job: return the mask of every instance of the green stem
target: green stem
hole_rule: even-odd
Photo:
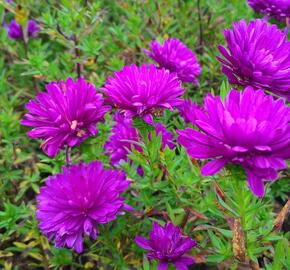
[[[246,221],[246,212],[245,197],[247,196],[246,191],[246,185],[245,176],[243,172],[238,169],[240,168],[235,167],[231,169],[231,179],[230,179],[233,192],[233,199],[237,206],[236,208],[236,212],[238,213],[242,228],[245,229]]]

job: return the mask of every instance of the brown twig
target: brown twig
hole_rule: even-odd
[[[181,228],[183,229],[186,225],[190,216],[190,212],[191,213],[189,208],[186,208],[185,210],[185,214],[182,221],[180,225]]]
[[[78,39],[76,35],[74,34],[71,36],[66,35],[61,29],[59,24],[57,24],[56,28],[58,33],[62,36],[67,40],[69,41],[73,41],[74,43],[74,48],[75,58],[78,59],[80,56],[80,51],[78,47]],[[82,67],[80,62],[77,60],[76,65],[76,69],[77,77],[80,78],[81,76]]]
[[[75,51],[75,57],[78,58],[80,57],[80,51],[78,47],[78,41],[75,35],[74,34],[75,39],[74,37]],[[78,60],[76,63],[76,70],[78,78],[82,77],[81,76],[81,64]]]

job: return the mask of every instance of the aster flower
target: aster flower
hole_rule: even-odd
[[[196,77],[200,75],[201,69],[199,64],[194,53],[184,44],[179,40],[174,38],[170,38],[166,40],[162,46],[157,40],[152,41],[149,46],[150,46],[150,50],[144,50],[147,55],[160,65],[159,66],[167,69],[171,72],[176,72],[181,81],[196,84],[198,84]]]
[[[103,98],[101,94],[97,93],[93,84],[87,83],[82,77],[75,82],[70,77],[64,82],[51,82],[46,87],[47,93],[42,92],[37,95],[35,100],[31,100],[25,105],[29,113],[25,114],[21,124],[34,128],[27,133],[29,137],[43,140],[41,147],[45,153],[51,157],[56,156],[59,151],[66,146],[72,147],[77,146],[89,137],[97,134],[96,124],[100,121],[103,121],[104,114],[111,108],[107,106],[103,106]]]
[[[153,119],[152,115],[158,115],[166,108],[171,110],[182,102],[180,97],[184,92],[178,79],[175,73],[171,73],[164,69],[158,69],[153,65],[148,65],[144,64],[138,67],[136,65],[126,66],[119,72],[115,72],[114,77],[109,78],[102,90],[108,97],[108,102],[124,112],[126,117],[137,116],[142,117],[148,123],[152,125],[153,123]]]
[[[219,45],[219,49],[224,58],[218,57],[222,65],[222,70],[228,78],[230,83],[246,86],[252,86],[258,89],[259,88],[270,91],[277,95],[290,99],[290,44],[285,33],[279,30],[276,25],[268,25],[266,21],[258,19],[246,24],[245,19],[233,24],[233,30],[226,29],[224,33],[227,43],[227,49]]]
[[[121,160],[127,161],[127,156],[129,152],[134,148],[141,152],[142,148],[137,144],[133,142],[140,142],[140,136],[137,129],[132,126],[132,119],[123,117],[121,114],[117,113],[115,116],[115,120],[116,122],[113,128],[112,127],[111,135],[109,139],[104,146],[106,153],[110,155],[112,165],[118,165]]]
[[[87,235],[95,240],[98,232],[97,225],[107,223],[115,219],[117,215],[127,208],[124,202],[124,198],[119,195],[128,188],[130,182],[126,180],[126,173],[115,170],[105,170],[100,161],[93,161],[87,165],[83,163],[68,168],[64,167],[62,173],[49,177],[46,182],[46,186],[40,188],[40,192],[37,198],[38,203],[37,210],[37,218],[40,222],[39,226],[41,230],[50,240],[54,240],[56,247],[65,247],[72,248],[79,253],[83,251],[83,234]]]
[[[9,38],[14,39],[21,39],[23,38],[23,34],[22,27],[15,21],[17,20],[12,20],[8,26],[8,34]]]
[[[197,245],[196,241],[193,240],[189,237],[183,236],[181,231],[179,227],[175,227],[172,223],[167,224],[163,227],[156,222],[154,222],[153,227],[148,240],[141,236],[137,236],[134,241],[142,248],[148,251],[147,257],[151,260],[159,260],[158,270],[167,270],[169,263],[173,263],[178,270],[184,270],[188,269],[188,266],[192,265],[194,262],[193,258],[184,254],[191,251],[191,249]]]
[[[115,116],[115,120],[116,122],[112,130],[112,134],[104,146],[106,153],[110,155],[112,165],[118,165],[121,160],[128,162],[127,157],[129,153],[133,148],[138,151],[142,153],[142,148],[139,144],[142,140],[141,136],[136,128],[133,127],[133,122],[131,118],[126,118],[118,112]],[[161,135],[161,148],[163,149],[167,146],[172,150],[175,146],[172,134],[168,131],[166,129],[163,124],[159,123],[155,123],[155,128],[156,136]],[[152,134],[148,133],[148,139],[150,140]],[[138,168],[139,174],[141,174],[141,168]]]
[[[157,137],[160,133],[161,135],[161,148],[164,149],[167,145],[169,149],[173,149],[175,146],[175,144],[173,142],[173,137],[172,133],[167,130],[165,126],[161,123],[156,123],[155,126],[156,131],[156,135]],[[150,138],[150,133],[149,135],[149,140]]]
[[[248,0],[248,3],[250,7],[251,7],[257,12],[261,13],[270,17],[273,17],[280,21],[285,21],[290,19],[290,1],[288,0]]]
[[[290,158],[290,128],[289,124],[290,116],[290,108],[284,104],[282,99],[273,100],[273,97],[267,95],[261,90],[255,90],[251,87],[247,87],[242,93],[234,89],[230,91],[223,105],[220,97],[214,97],[209,94],[205,99],[205,104],[204,111],[196,109],[195,113],[196,119],[194,123],[201,131],[190,128],[183,130],[178,130],[178,142],[185,147],[189,155],[194,158],[203,159],[214,159],[204,165],[201,169],[201,173],[205,176],[213,175],[219,171],[228,163],[239,164],[244,168],[247,176],[248,185],[255,196],[262,197],[265,193],[263,181],[274,181],[278,177],[277,170],[286,168],[286,164],[285,159]]]
[[[186,123],[194,122],[195,120],[194,112],[196,108],[200,108],[199,107],[196,103],[189,99],[188,100],[184,100],[182,104],[178,107],[178,110],[183,119]]]
[[[8,26],[8,36],[12,39],[23,39],[23,31],[22,26],[17,23],[16,20],[12,20]],[[35,37],[40,30],[39,26],[38,25],[35,21],[31,20],[29,20],[27,24],[27,33],[28,37],[32,38]]]
[[[37,21],[31,20],[29,20],[27,24],[27,27],[28,37],[32,37],[30,38],[36,37],[38,33],[40,30],[39,25],[35,22]]]

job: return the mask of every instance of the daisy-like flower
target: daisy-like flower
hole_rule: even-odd
[[[115,124],[111,131],[111,135],[108,140],[105,144],[104,148],[105,148],[106,153],[110,155],[112,165],[118,165],[121,160],[127,161],[127,156],[130,151],[134,148],[141,152],[142,148],[137,144],[134,143],[140,141],[140,136],[137,129],[132,126],[132,119],[123,117],[121,114],[117,113],[114,118]]]
[[[144,50],[147,55],[160,65],[159,66],[167,69],[171,72],[176,72],[181,81],[195,84],[199,84],[196,78],[200,75],[201,70],[200,66],[194,53],[184,44],[179,40],[174,38],[170,38],[165,40],[163,45],[156,40],[152,41],[149,46],[150,46],[150,50]]]
[[[42,92],[37,95],[35,100],[31,100],[25,105],[29,113],[25,114],[21,124],[34,128],[27,133],[29,137],[43,140],[41,147],[45,153],[51,157],[56,156],[60,150],[66,146],[72,147],[77,146],[89,137],[97,134],[96,124],[103,120],[105,113],[110,110],[110,106],[104,106],[102,94],[96,92],[94,85],[86,82],[82,77],[75,82],[70,77],[64,82],[51,82],[46,87],[47,93]]]
[[[83,163],[68,168],[64,167],[62,173],[49,177],[46,182],[46,186],[42,187],[37,198],[38,203],[37,210],[37,218],[40,222],[39,226],[41,230],[50,240],[54,240],[56,247],[65,247],[72,248],[79,253],[83,251],[83,236],[84,234],[95,239],[97,238],[97,224],[104,224],[116,219],[116,216],[129,207],[124,204],[125,197],[121,197],[121,193],[128,189],[129,183],[124,172],[115,170],[105,170],[100,161],[94,161],[87,165]]]
[[[246,86],[252,86],[258,89],[260,88],[272,92],[277,95],[290,99],[290,44],[285,33],[278,29],[276,25],[268,25],[266,21],[258,19],[252,21],[248,24],[243,20],[233,24],[233,30],[227,29],[223,32],[227,42],[227,48],[219,45],[219,49],[224,58],[218,57],[222,65],[222,70],[228,78],[230,83]]]
[[[120,114],[118,112],[115,116],[115,120],[116,122],[112,130],[112,134],[108,140],[105,144],[106,153],[110,155],[112,165],[118,165],[121,160],[128,162],[127,161],[127,157],[129,153],[133,148],[138,151],[142,153],[142,148],[139,144],[142,140],[141,136],[136,128],[133,127],[133,122],[131,118],[126,118]],[[163,124],[159,123],[155,123],[155,131],[157,136],[161,133],[161,138],[162,150],[167,146],[172,150],[175,146],[172,134],[168,131],[166,129]],[[150,132],[147,137],[150,141]]]
[[[196,108],[199,108],[197,104],[192,101],[193,100],[187,99],[189,100],[184,100],[182,104],[178,107],[178,110],[183,119],[186,123],[194,122],[195,118],[193,111],[194,112]]]
[[[170,263],[173,263],[178,270],[187,270],[189,266],[194,263],[194,259],[190,256],[185,254],[192,250],[197,244],[194,240],[187,236],[183,236],[181,231],[179,227],[175,227],[173,224],[169,223],[163,227],[156,222],[153,222],[153,227],[148,240],[141,236],[137,236],[134,241],[142,248],[148,251],[147,257],[151,260],[159,260],[158,270],[167,270]]]
[[[284,21],[288,20],[290,20],[290,1],[288,0],[248,0],[248,3],[250,7],[251,7],[257,12],[261,13],[270,17],[273,17],[280,21],[286,22]]]
[[[264,181],[272,181],[278,178],[278,170],[286,168],[286,164],[285,160],[290,158],[290,108],[286,105],[282,99],[274,100],[272,96],[267,95],[261,90],[255,90],[251,87],[247,87],[242,93],[236,90],[231,90],[223,103],[220,97],[214,97],[209,94],[205,99],[204,111],[196,109],[194,113],[196,119],[193,123],[199,130],[188,128],[184,130],[178,130],[178,142],[185,147],[189,155],[194,158],[203,159],[213,159],[204,165],[201,169],[201,173],[205,176],[213,175],[220,171],[227,163],[240,164],[245,170],[249,187],[255,196],[259,197],[263,197],[265,193],[264,185]]]
[[[8,26],[7,28],[8,30],[8,34],[9,38],[14,39],[23,39],[24,34],[23,31],[22,26],[17,23],[16,20],[12,20]],[[26,30],[27,32],[27,36],[31,38],[36,37],[40,29],[37,23],[33,20],[29,20],[27,24]]]
[[[119,72],[115,72],[114,76],[109,78],[102,90],[108,97],[108,102],[123,112],[124,112],[126,117],[138,116],[143,118],[148,123],[152,125],[153,123],[153,115],[160,115],[165,108],[173,110],[173,107],[177,106],[182,102],[181,95],[185,92],[181,87],[181,83],[175,73],[170,73],[168,70],[156,68],[153,64],[149,65],[144,64],[138,67],[136,65],[126,66]]]

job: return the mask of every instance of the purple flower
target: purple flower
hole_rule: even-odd
[[[195,117],[194,112],[196,108],[199,108],[199,106],[191,100],[184,100],[182,104],[178,107],[178,110],[180,114],[186,123],[194,123],[195,119]]]
[[[196,84],[198,84],[196,77],[200,75],[201,69],[199,64],[194,53],[184,44],[180,40],[172,38],[166,39],[162,46],[157,40],[152,41],[149,46],[151,50],[144,50],[147,55],[159,64],[159,66],[167,69],[171,72],[176,72],[181,81]]]
[[[96,124],[100,121],[103,121],[104,114],[111,108],[107,106],[103,106],[103,99],[102,94],[97,93],[93,84],[87,83],[82,77],[75,82],[70,77],[64,82],[51,82],[46,87],[47,93],[42,92],[37,95],[35,100],[31,100],[25,105],[29,113],[25,114],[21,124],[34,128],[28,134],[29,137],[43,140],[41,147],[45,153],[51,157],[56,156],[60,150],[66,146],[72,147],[77,146],[89,137],[97,134]]]
[[[42,231],[50,240],[54,240],[56,247],[67,247],[72,248],[79,253],[83,251],[83,234],[93,238],[95,240],[97,237],[97,225],[107,223],[115,219],[118,214],[128,207],[124,203],[125,198],[119,195],[129,187],[129,181],[127,181],[125,173],[117,170],[105,170],[100,161],[93,161],[87,165],[83,163],[66,168],[64,167],[62,173],[49,177],[46,182],[46,186],[40,188],[40,193],[37,198],[38,204],[37,217],[40,222],[39,226]]]
[[[285,22],[287,18],[290,19],[290,1],[288,0],[248,0],[248,2],[249,6],[253,8],[255,11],[266,15],[270,17],[273,17],[280,21],[284,21]]]
[[[115,120],[116,122],[112,130],[112,134],[104,146],[107,154],[109,154],[111,158],[111,165],[118,165],[121,160],[128,162],[127,156],[133,148],[138,151],[143,152],[142,147],[138,144],[142,141],[141,136],[136,128],[133,127],[133,122],[131,118],[127,118],[118,113],[115,116]],[[172,134],[160,123],[155,123],[156,132],[157,137],[161,133],[161,138],[162,150],[167,146],[172,150],[175,146]],[[148,133],[148,139],[150,140],[152,134]],[[141,173],[141,167],[137,170]]]
[[[40,30],[39,25],[33,20],[29,20],[27,26],[28,37],[32,37],[30,38],[36,37],[38,33]]]
[[[17,23],[16,20],[12,20],[8,26],[8,36],[12,39],[23,39],[23,31],[22,26]],[[35,21],[31,20],[29,20],[27,24],[27,36],[31,38],[36,37],[37,33],[41,30],[40,29],[38,25]]]
[[[189,155],[194,158],[203,159],[214,159],[204,165],[201,169],[201,173],[205,176],[213,175],[223,168],[227,163],[240,164],[244,168],[246,173],[249,187],[254,194],[259,197],[265,196],[264,186],[263,181],[270,181],[274,180],[278,177],[277,170],[286,168],[286,164],[285,159],[290,158],[290,128],[289,124],[290,118],[290,108],[284,104],[282,99],[273,100],[273,97],[267,95],[261,90],[255,90],[251,87],[247,87],[242,93],[234,89],[230,91],[223,105],[220,97],[214,97],[209,94],[205,99],[204,111],[197,109],[195,111],[196,120],[195,124],[201,131],[190,128],[176,131],[179,135],[178,142],[186,148]]]
[[[192,265],[194,262],[193,258],[184,254],[189,252],[198,244],[193,240],[189,237],[183,236],[179,227],[175,227],[172,223],[167,224],[163,227],[156,222],[153,222],[153,227],[148,240],[141,236],[137,236],[134,241],[142,248],[148,251],[147,257],[151,260],[155,259],[159,261],[158,270],[167,270],[169,263],[173,263],[178,270],[187,270],[189,265]]]
[[[136,65],[126,66],[119,72],[115,72],[114,77],[110,77],[102,89],[108,97],[108,102],[125,112],[126,117],[136,116],[143,117],[147,123],[153,124],[153,120],[152,115],[159,115],[165,108],[173,110],[173,107],[178,106],[182,101],[180,97],[185,91],[181,88],[181,84],[175,73],[171,73],[164,69],[158,69],[153,65],[148,65],[144,64],[138,67]]]
[[[175,144],[173,142],[173,136],[171,132],[167,131],[166,127],[162,124],[160,123],[156,123],[155,125],[156,131],[156,135],[157,137],[160,133],[161,135],[161,148],[163,149],[167,146],[171,149],[175,148]],[[150,138],[151,133],[150,135],[149,133],[149,141],[151,137]]]
[[[224,33],[227,43],[227,49],[219,45],[219,49],[224,58],[217,57],[222,65],[222,70],[232,84],[239,84],[245,86],[252,86],[257,89],[261,88],[272,92],[280,96],[290,98],[290,44],[285,33],[279,30],[276,25],[268,25],[266,21],[258,19],[246,24],[245,19],[233,24],[233,30],[226,29]]]
[[[157,40],[152,41],[149,46],[151,50],[144,50],[145,53],[156,62],[158,63],[160,67],[168,69],[171,72],[176,72],[180,80],[184,82],[190,82],[188,83],[199,84],[196,78],[200,73],[200,66],[197,61],[195,54],[179,40],[174,38],[170,38],[166,40],[162,46]]]
[[[118,165],[121,160],[127,161],[127,156],[130,151],[134,148],[138,151],[142,152],[142,147],[135,143],[140,141],[140,136],[137,129],[132,126],[132,119],[123,117],[121,114],[117,113],[115,116],[115,120],[116,122],[111,132],[111,136],[105,144],[104,148],[105,148],[106,153],[110,155],[112,165]]]
[[[23,32],[22,27],[15,21],[17,20],[12,20],[8,26],[8,34],[9,38],[14,39],[22,39],[23,37]]]

